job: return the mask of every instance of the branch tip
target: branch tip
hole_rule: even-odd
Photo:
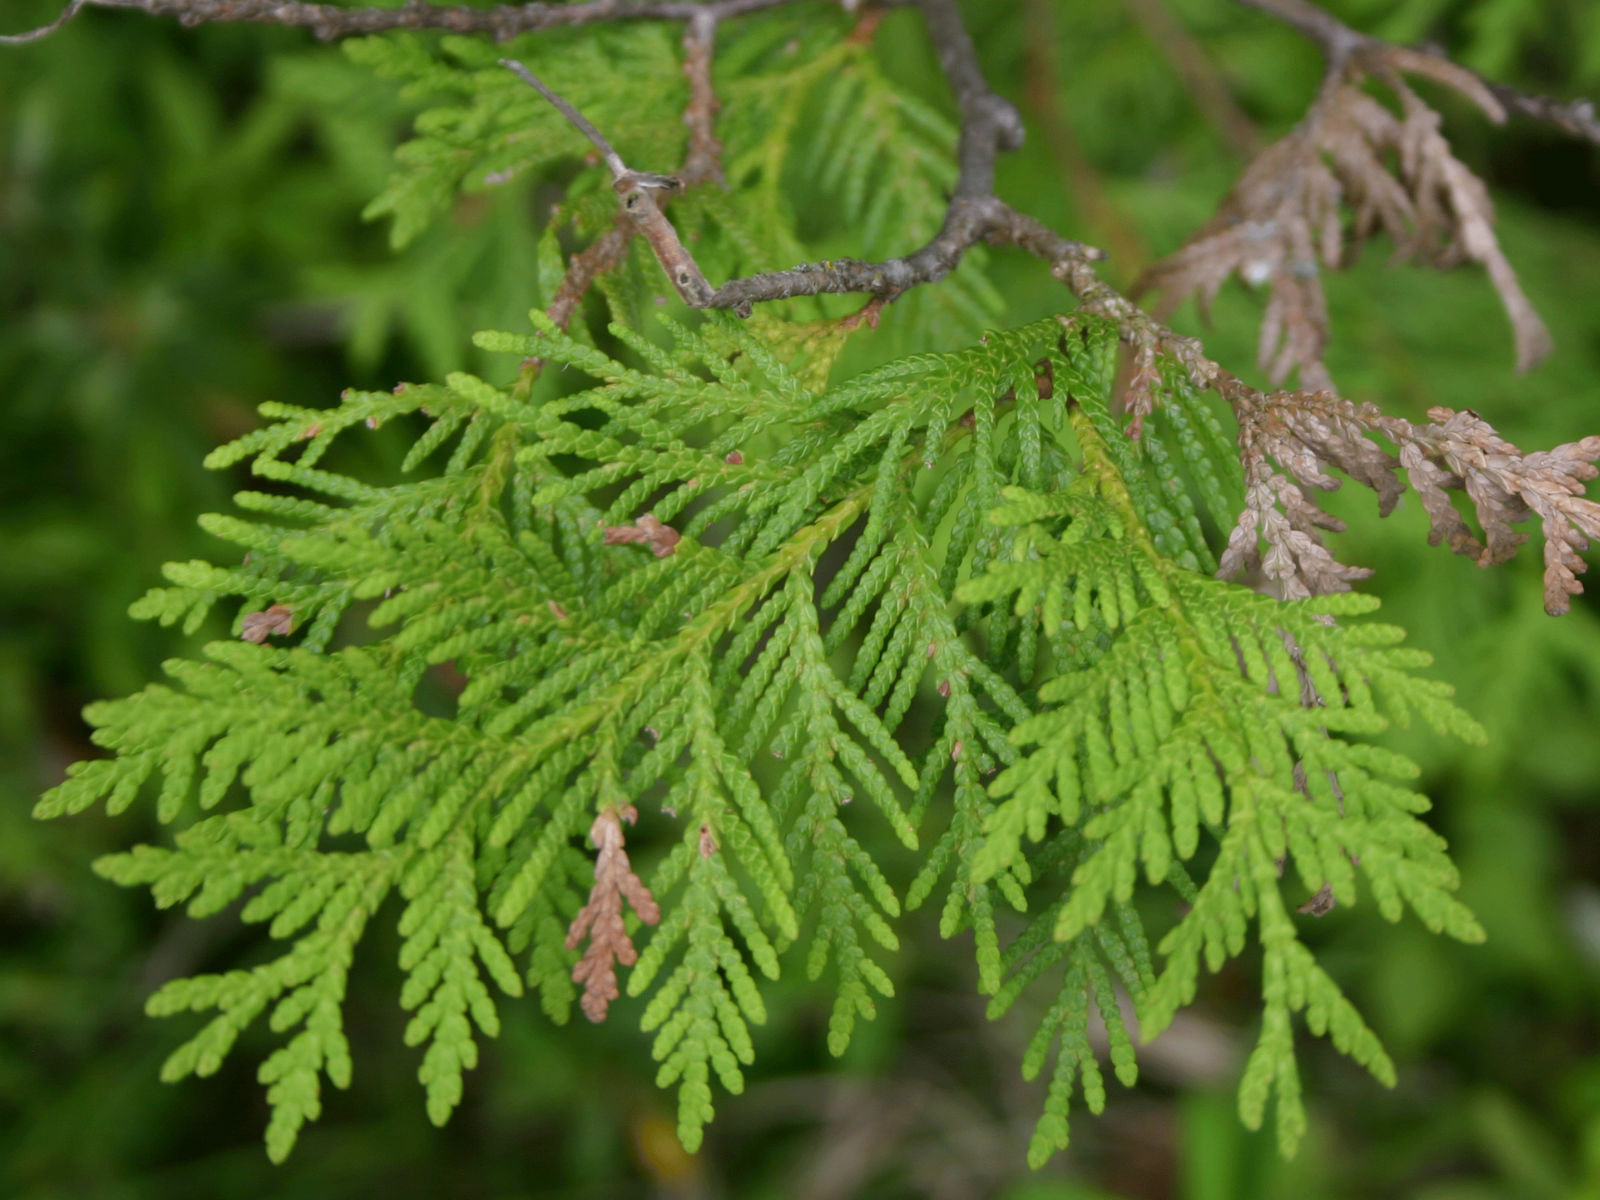
[[[9,35],[0,35],[0,45],[20,45],[43,39],[57,31],[73,19],[89,0],[71,0],[59,16],[47,25],[25,32]]]
[[[498,63],[515,74],[544,97],[580,132],[600,151],[612,173],[615,180],[620,182],[628,173],[628,169],[606,138],[575,108],[550,88],[522,63],[514,59],[502,58]]]
[[[595,880],[588,900],[571,923],[565,943],[567,950],[575,950],[587,935],[591,941],[580,961],[573,967],[572,978],[586,988],[580,1005],[590,1021],[598,1024],[606,1018],[610,1002],[620,996],[614,964],[633,965],[639,956],[627,932],[624,916],[625,900],[645,925],[657,925],[661,918],[660,907],[646,885],[632,869],[626,851],[622,821],[632,824],[638,819],[634,807],[626,804],[602,810],[591,825],[590,838],[596,849]]]

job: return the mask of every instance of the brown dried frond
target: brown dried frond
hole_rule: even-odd
[[[1394,261],[1414,260],[1443,269],[1467,260],[1484,265],[1501,297],[1515,336],[1519,371],[1535,365],[1551,350],[1548,332],[1519,285],[1493,234],[1494,210],[1484,184],[1454,156],[1439,130],[1440,118],[1401,78],[1401,72],[1419,73],[1463,93],[1498,123],[1505,111],[1479,78],[1443,59],[1378,43],[1370,43],[1336,62],[1306,118],[1287,136],[1267,148],[1250,163],[1214,218],[1179,251],[1149,269],[1134,288],[1163,293],[1155,314],[1162,319],[1192,294],[1206,311],[1229,276],[1272,289],[1259,331],[1258,363],[1275,385],[1297,370],[1301,387],[1309,392],[1332,388],[1323,360],[1329,321],[1320,273],[1352,264],[1366,240],[1381,231],[1395,244]],[[1379,80],[1395,98],[1398,114],[1360,88],[1368,77]]]
[[[603,541],[605,545],[640,543],[648,545],[657,558],[664,558],[672,555],[681,539],[679,532],[662,522],[651,513],[642,514],[635,525],[617,526],[607,526],[604,530]]]
[[[1508,561],[1528,535],[1515,532],[1510,526],[1537,515],[1545,541],[1545,609],[1554,616],[1570,609],[1570,596],[1584,590],[1577,578],[1587,567],[1579,556],[1600,533],[1600,505],[1583,497],[1584,483],[1600,473],[1593,464],[1600,455],[1600,436],[1592,436],[1545,451],[1523,454],[1472,411],[1436,407],[1428,411],[1432,424],[1417,427],[1397,419],[1386,420],[1398,433],[1385,432],[1402,446],[1402,462],[1425,460],[1432,470],[1409,472],[1433,521],[1430,541],[1449,539],[1458,553],[1473,554],[1481,567]],[[1442,492],[1452,487],[1467,491],[1484,531],[1484,544],[1463,535],[1460,519]],[[1438,490],[1430,499],[1423,488]]]
[[[1391,510],[1401,488],[1391,472],[1399,463],[1368,440],[1356,419],[1361,410],[1326,391],[1315,393],[1262,393],[1225,374],[1219,374],[1217,389],[1232,403],[1239,420],[1239,444],[1246,484],[1245,507],[1229,538],[1217,576],[1229,579],[1246,570],[1260,569],[1286,600],[1349,590],[1352,582],[1370,576],[1371,570],[1339,564],[1322,542],[1319,530],[1342,532],[1344,524],[1312,503],[1308,490],[1331,491],[1341,486],[1324,468],[1335,464],[1379,492],[1383,512]],[[1262,541],[1268,549],[1264,559],[1259,552]],[[1273,469],[1275,461],[1288,475]]]
[[[565,943],[567,950],[575,949],[588,933],[590,944],[572,974],[573,981],[584,984],[585,993],[579,1004],[591,1023],[605,1020],[610,1002],[620,995],[614,963],[632,966],[638,956],[624,924],[624,898],[645,924],[654,925],[660,921],[660,908],[648,888],[630,867],[621,820],[634,824],[638,814],[630,804],[601,812],[591,827],[590,838],[597,850],[595,880],[588,901],[572,921]]]
[[[1324,883],[1317,893],[1311,898],[1296,908],[1296,912],[1320,918],[1333,911],[1337,904],[1331,883]]]
[[[293,607],[282,604],[274,604],[265,610],[246,614],[242,619],[241,639],[256,644],[263,644],[269,635],[289,635],[293,629]]]
[[[1309,492],[1334,490],[1340,483],[1325,470],[1332,466],[1378,493],[1382,514],[1391,511],[1405,487],[1397,472],[1403,470],[1430,519],[1430,544],[1444,544],[1486,567],[1509,560],[1528,536],[1512,527],[1538,515],[1546,541],[1545,604],[1552,616],[1567,612],[1586,565],[1578,556],[1600,532],[1600,505],[1583,498],[1583,484],[1597,475],[1600,435],[1526,455],[1470,410],[1430,409],[1428,425],[1387,416],[1371,404],[1353,404],[1327,392],[1260,392],[1219,371],[1216,383],[1239,417],[1241,457],[1246,475],[1246,507],[1232,533],[1218,573],[1224,579],[1258,566],[1287,599],[1344,590],[1371,572],[1337,563],[1322,543],[1317,530],[1342,530],[1343,524],[1312,504]],[[1483,536],[1476,536],[1451,500],[1450,491],[1464,491],[1472,502]],[[1379,434],[1399,448],[1398,457],[1385,452],[1371,438]]]
[[[1343,531],[1345,525],[1313,504],[1290,478],[1273,471],[1263,458],[1256,469],[1247,476],[1246,504],[1231,534],[1218,571],[1219,578],[1231,578],[1246,570],[1259,570],[1276,585],[1282,600],[1302,599],[1312,595],[1348,591],[1354,581],[1371,576],[1371,569],[1346,566],[1338,562],[1322,542],[1318,530]],[[1269,547],[1264,557],[1260,554],[1261,541]]]

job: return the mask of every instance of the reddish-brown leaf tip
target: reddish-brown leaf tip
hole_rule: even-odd
[[[282,604],[275,604],[263,611],[245,614],[242,621],[241,638],[254,644],[263,644],[269,635],[287,635],[293,631],[293,607]]]
[[[606,1019],[610,1002],[620,995],[614,964],[633,965],[638,956],[625,925],[624,900],[646,925],[656,925],[660,919],[660,909],[652,894],[632,869],[626,851],[622,822],[635,823],[638,812],[630,804],[600,812],[591,826],[590,839],[596,847],[595,880],[588,901],[572,921],[565,943],[568,950],[576,949],[587,934],[590,942],[582,959],[573,967],[572,980],[585,986],[580,1005],[588,1020],[597,1023]]]

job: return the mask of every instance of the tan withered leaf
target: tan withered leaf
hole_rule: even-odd
[[[596,850],[595,879],[588,901],[572,921],[566,940],[566,949],[573,950],[588,934],[590,944],[572,974],[573,981],[584,985],[585,992],[580,1004],[591,1023],[605,1020],[610,1002],[620,995],[614,964],[633,965],[638,956],[624,924],[624,899],[646,925],[657,925],[661,914],[657,902],[631,866],[626,853],[622,819],[633,825],[638,814],[631,804],[617,809],[609,809],[597,816],[589,833]]]
[[[1545,539],[1544,608],[1553,616],[1569,611],[1571,596],[1584,590],[1576,577],[1588,566],[1579,556],[1600,533],[1600,505],[1583,497],[1584,483],[1600,474],[1593,464],[1600,455],[1600,435],[1527,455],[1501,437],[1473,411],[1438,407],[1428,410],[1432,424],[1417,427],[1392,417],[1388,424],[1406,427],[1411,439],[1402,442],[1402,464],[1422,457],[1433,470],[1409,473],[1431,518],[1430,542],[1448,538],[1459,553],[1472,554],[1483,567],[1507,561],[1528,537],[1510,527],[1537,515]],[[1484,533],[1483,544],[1461,534],[1460,518],[1443,493],[1446,488],[1461,488],[1471,498]]]
[[[293,628],[293,608],[287,605],[275,604],[263,611],[245,614],[242,620],[241,638],[254,644],[263,644],[269,635],[289,635]]]
[[[646,513],[633,525],[609,526],[604,529],[603,541],[605,545],[640,543],[647,545],[658,558],[669,557],[674,553],[681,537],[678,531],[662,522],[652,514]]]
[[[1287,600],[1343,590],[1371,572],[1337,563],[1322,543],[1319,530],[1342,530],[1343,524],[1311,503],[1310,494],[1340,486],[1326,468],[1335,467],[1378,493],[1381,513],[1388,514],[1403,491],[1402,470],[1430,519],[1430,544],[1443,544],[1486,567],[1510,560],[1529,536],[1512,527],[1538,516],[1545,540],[1545,608],[1552,616],[1567,612],[1586,565],[1579,556],[1600,533],[1600,505],[1583,497],[1584,484],[1600,473],[1593,464],[1600,456],[1600,435],[1526,455],[1470,410],[1430,409],[1427,425],[1387,416],[1371,404],[1354,404],[1327,392],[1259,392],[1220,372],[1217,385],[1239,416],[1241,456],[1246,475],[1246,506],[1232,532],[1217,575],[1225,579],[1258,567]],[[1464,491],[1472,502],[1482,537],[1472,530],[1451,499],[1451,491]],[[1378,434],[1399,449],[1396,457],[1371,439]]]
[[[1552,348],[1547,330],[1522,290],[1494,235],[1494,211],[1486,187],[1452,152],[1439,130],[1440,118],[1401,78],[1401,72],[1421,73],[1466,95],[1496,122],[1505,120],[1503,108],[1475,75],[1438,59],[1394,47],[1370,45],[1350,55],[1329,75],[1307,116],[1290,134],[1267,148],[1249,164],[1213,219],[1177,252],[1149,269],[1134,288],[1162,292],[1155,314],[1162,319],[1192,294],[1206,311],[1229,276],[1271,288],[1258,340],[1258,365],[1278,385],[1296,370],[1302,389],[1315,392],[1333,386],[1323,362],[1329,322],[1320,272],[1350,265],[1373,234],[1385,233],[1395,246],[1392,262],[1415,261],[1442,269],[1467,261],[1483,264],[1500,295],[1513,330],[1519,371],[1537,364]],[[1378,80],[1392,95],[1398,113],[1360,88],[1366,78]]]
[[[1317,893],[1311,898],[1296,908],[1296,912],[1302,914],[1320,918],[1333,911],[1337,904],[1331,884],[1325,882]]]
[[[1227,376],[1217,385],[1238,413],[1240,454],[1245,474],[1245,506],[1229,538],[1216,575],[1226,579],[1258,568],[1287,600],[1348,590],[1354,581],[1368,577],[1372,571],[1338,563],[1322,542],[1321,531],[1342,532],[1344,524],[1311,501],[1310,492],[1337,490],[1339,481],[1326,473],[1325,466],[1337,465],[1379,493],[1382,512],[1390,511],[1404,486],[1391,474],[1399,462],[1371,442],[1356,417],[1365,412],[1327,392],[1262,394]],[[1264,558],[1259,551],[1263,541],[1268,549]],[[1273,470],[1274,461],[1289,473]]]

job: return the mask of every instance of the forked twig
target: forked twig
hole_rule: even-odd
[[[713,292],[694,258],[683,245],[671,223],[660,209],[655,197],[658,192],[669,193],[682,189],[681,181],[674,177],[630,169],[600,132],[575,109],[516,60],[502,59],[500,63],[514,72],[547,99],[601,151],[612,173],[622,212],[647,240],[661,265],[684,301],[693,308],[709,307]]]
[[[568,121],[591,141],[601,153],[616,181],[620,179],[629,172],[620,156],[595,126],[576,109],[533,74],[524,64],[516,60],[501,58],[498,63],[512,71],[537,91],[557,109]]]
[[[1449,59],[1442,49],[1432,44],[1412,49],[1396,47],[1346,26],[1333,15],[1306,0],[1236,0],[1241,4],[1280,19],[1320,45],[1333,71],[1355,52],[1402,53],[1433,61],[1440,72],[1473,77],[1484,91],[1492,94],[1504,108],[1525,117],[1553,124],[1568,134],[1600,145],[1600,125],[1592,102],[1584,98],[1565,103],[1546,96],[1527,93],[1505,84],[1489,81]],[[1414,63],[1405,70],[1425,70]]]
[[[561,111],[605,155],[620,200],[619,225],[572,259],[549,310],[565,326],[594,277],[621,262],[633,230],[643,234],[686,304],[747,314],[756,302],[825,293],[866,293],[874,299],[853,321],[871,323],[884,305],[913,287],[943,279],[977,241],[1015,246],[1046,261],[1087,310],[1113,321],[1133,353],[1133,370],[1123,404],[1134,437],[1154,403],[1161,356],[1177,362],[1195,387],[1212,389],[1229,401],[1241,424],[1240,449],[1251,493],[1225,556],[1225,574],[1257,559],[1264,541],[1268,569],[1286,596],[1344,589],[1364,572],[1335,563],[1317,535],[1337,523],[1310,504],[1308,490],[1336,485],[1322,466],[1335,466],[1377,490],[1385,510],[1400,490],[1392,471],[1403,466],[1434,523],[1434,537],[1486,563],[1507,558],[1521,539],[1509,526],[1537,514],[1546,527],[1546,608],[1564,612],[1584,564],[1576,555],[1600,530],[1600,507],[1580,497],[1600,450],[1600,437],[1525,456],[1473,414],[1435,409],[1431,425],[1415,426],[1318,390],[1266,393],[1246,385],[1102,280],[1093,266],[1103,252],[1061,236],[994,196],[995,157],[1022,144],[1024,129],[1015,107],[989,89],[955,0],[884,0],[917,5],[961,113],[957,177],[941,228],[928,244],[904,257],[876,263],[842,259],[753,276],[712,288],[657,203],[682,186],[679,179],[630,169],[597,128],[517,62],[506,63]],[[1488,194],[1443,144],[1435,114],[1400,81],[1400,72],[1426,75],[1469,96],[1494,120],[1514,110],[1600,144],[1600,124],[1588,102],[1562,103],[1487,82],[1432,50],[1395,47],[1352,29],[1307,0],[1238,0],[1288,23],[1322,46],[1330,70],[1306,123],[1251,163],[1235,194],[1281,169],[1303,175],[1286,211],[1273,208],[1264,224],[1246,204],[1225,224],[1200,235],[1223,240],[1165,264],[1167,290],[1214,289],[1230,270],[1249,270],[1268,241],[1280,239],[1263,278],[1282,279],[1287,299],[1267,333],[1314,384],[1321,368],[1320,293],[1300,286],[1320,232],[1326,256],[1337,258],[1336,196],[1314,177],[1325,154],[1372,189],[1356,197],[1358,234],[1382,225],[1404,241],[1408,219],[1417,225],[1419,253],[1443,266],[1464,257],[1486,265],[1511,314],[1523,366],[1545,349],[1544,332],[1493,239]],[[249,21],[309,27],[322,37],[421,28],[486,33],[501,39],[540,29],[622,20],[683,20],[690,145],[680,179],[691,185],[721,178],[710,67],[718,23],[796,0],[591,0],[482,9],[436,6],[412,0],[395,9],[345,8],[287,0],[72,0],[53,24],[3,41],[28,42],[58,29],[85,7],[129,8],[185,21]],[[1401,119],[1362,96],[1352,83],[1370,73],[1401,97]],[[1464,488],[1476,503],[1486,542],[1473,538],[1444,493]],[[1370,166],[1392,150],[1401,160],[1401,181]],[[1396,461],[1370,441],[1376,432],[1401,448]]]
[[[1001,150],[1020,148],[1025,133],[1017,109],[990,90],[954,0],[919,0],[930,34],[962,114],[958,176],[942,228],[927,245],[907,256],[876,263],[844,258],[734,280],[713,290],[653,198],[631,185],[633,180],[662,187],[667,178],[630,171],[591,124],[518,64],[502,60],[556,105],[607,156],[626,215],[647,238],[681,297],[694,308],[729,309],[747,316],[754,303],[821,294],[866,293],[890,302],[914,286],[940,280],[958,265],[966,250],[981,241],[1018,246],[1054,263],[1070,260],[1097,261],[1105,257],[1102,251],[1058,236],[993,196],[995,158]]]

